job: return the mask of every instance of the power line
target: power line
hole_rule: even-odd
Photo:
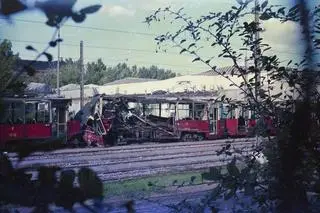
[[[179,55],[179,54],[171,52],[157,52],[145,49],[124,48],[123,48],[107,46],[86,45],[85,46],[86,48],[107,49],[114,50],[128,51],[139,52],[151,53],[162,54],[166,54]],[[31,41],[25,40],[9,39],[10,41],[19,43],[23,43],[44,44],[48,44],[48,42]],[[71,46],[78,47],[78,45],[77,44],[67,43],[62,42],[61,45],[67,46]]]
[[[130,60],[132,59],[125,60],[113,59],[106,57],[100,57],[108,61],[111,61],[119,63],[129,63],[127,62],[141,63],[151,65],[167,66],[176,67],[183,67],[193,69],[195,69],[191,67],[186,65],[171,64],[163,63],[149,61],[137,60]],[[65,56],[64,58],[66,59],[70,58],[74,60],[79,60],[79,58],[73,57],[69,57]],[[96,58],[88,57],[85,58],[89,59],[96,60]],[[194,68],[198,68],[205,69],[204,65],[203,67],[198,66]],[[31,56],[23,55],[23,57],[33,57]]]
[[[140,52],[151,53],[168,55],[172,55],[181,56],[180,54],[171,52],[164,52],[160,51],[158,52],[152,51],[145,49],[126,48],[113,47],[109,46],[103,46],[89,45],[85,45],[86,48],[105,49],[114,50],[127,51]],[[22,40],[10,39],[10,41],[21,43],[25,43],[42,44],[48,44],[47,42],[43,42],[33,41]],[[294,55],[301,55],[300,53],[296,52],[282,51],[274,50],[270,49],[269,51],[274,53],[278,53]],[[78,45],[76,44],[66,43],[62,42],[61,45],[78,47]],[[237,47],[241,48],[240,46]]]
[[[130,31],[116,29],[104,28],[95,27],[81,26],[80,26],[65,24],[64,26],[68,27],[86,29],[95,30],[111,32],[115,32],[129,34],[133,34],[149,36],[153,36],[154,37],[159,35],[155,34],[149,33]],[[97,46],[88,45],[85,47],[94,48],[106,48],[111,49],[124,50],[142,52],[153,52],[148,50],[135,49],[117,48],[113,47],[109,47]],[[40,21],[31,20],[15,19],[14,19],[12,20],[16,21],[29,23],[42,24],[44,23]],[[271,48],[270,52],[281,53],[293,55],[300,55],[300,53],[296,52],[283,51],[273,50]],[[171,54],[178,55],[177,53],[169,52],[164,53],[167,54]],[[67,45],[72,46],[71,44],[67,44]],[[238,48],[243,48],[239,46],[238,46]],[[0,19],[4,19],[5,18],[0,18]],[[78,46],[79,45],[74,45],[74,46]],[[158,52],[161,53],[163,52]]]
[[[147,36],[159,36],[156,34],[140,32],[131,31],[115,29],[107,28],[92,27],[84,26],[79,26],[67,24],[62,25],[65,27],[77,28],[86,29],[101,31],[111,32],[115,32],[129,34],[133,34]],[[14,19],[11,20],[15,21],[29,23],[40,24],[44,24],[44,22],[32,20]],[[6,19],[4,18],[0,18],[1,19]]]

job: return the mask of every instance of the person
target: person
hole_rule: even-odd
[[[245,125],[245,120],[243,116],[239,116],[238,121],[238,130],[241,131],[244,129]]]

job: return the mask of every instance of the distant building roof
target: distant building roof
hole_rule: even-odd
[[[200,73],[195,74],[193,75],[197,75],[214,76],[219,74],[217,73],[220,73],[226,75],[230,75],[232,72],[237,73],[238,70],[237,69],[235,66],[228,66],[224,67],[216,68],[216,71],[211,70]],[[240,67],[243,68],[245,67]]]
[[[25,90],[26,92],[31,93],[35,93],[48,94],[52,93],[52,89],[49,85],[42,83],[38,83],[32,82],[28,84]]]
[[[109,83],[103,84],[106,86],[110,85],[125,84],[136,83],[147,82],[154,81],[158,81],[157,79],[141,78],[125,78],[123,79],[117,80]]]
[[[80,89],[80,85],[76,84],[69,84],[62,86],[59,88],[61,91],[70,90]]]

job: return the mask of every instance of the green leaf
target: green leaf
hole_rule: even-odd
[[[229,164],[228,162],[227,169],[230,175],[237,177],[240,175],[240,172],[235,163],[236,162],[235,159],[235,157]]]
[[[240,5],[244,4],[242,0],[237,0],[237,1]]]
[[[221,193],[221,186],[219,185],[213,189],[210,194],[211,201],[212,199],[213,201],[217,199],[219,197]]]
[[[188,48],[189,49],[197,44],[193,43],[189,45]]]
[[[24,68],[29,76],[34,76],[36,72],[36,70],[31,66],[24,66]]]
[[[266,12],[265,12],[261,14],[260,17],[261,20],[268,20],[272,18],[271,15]]]
[[[180,53],[181,54],[186,51],[188,50],[184,48],[184,49],[181,50]]]
[[[282,94],[282,92],[279,93],[271,96],[271,97],[275,98],[279,98]]]
[[[86,199],[99,198],[103,196],[103,185],[102,181],[98,178],[97,174],[91,169],[87,168],[81,168],[78,174],[78,177],[80,188]]]
[[[192,184],[193,182],[194,184],[194,182],[196,178],[196,176],[192,176],[190,180]]]
[[[31,45],[27,45],[29,46],[26,46],[27,51],[28,50],[37,52],[37,50],[33,47]]]
[[[75,170],[64,170],[66,171],[62,171],[60,177],[61,177],[60,180],[60,186],[65,187],[71,187],[72,189],[73,185],[73,184],[75,180],[76,175],[74,171]]]
[[[89,6],[84,8],[80,10],[80,13],[85,14],[91,14],[96,12],[103,6],[101,5],[91,5],[93,6]]]
[[[183,43],[186,42],[186,39],[182,39],[180,42],[181,45]]]
[[[56,176],[56,172],[60,170],[60,168],[58,167],[49,167],[43,166],[38,169],[39,175],[38,173],[38,177],[39,181],[42,186],[52,186],[52,188],[57,181]]]
[[[261,5],[262,11],[268,4],[268,0],[264,1]]]
[[[209,169],[209,172],[206,172],[202,174],[202,178],[205,180],[213,180],[217,181],[221,179],[222,178],[221,171],[215,167],[213,167]]]
[[[50,41],[49,44],[51,47],[55,47],[57,44],[57,42],[55,41]]]
[[[10,177],[14,170],[13,171],[13,167],[12,164],[7,155],[6,155],[2,153],[0,153],[0,163],[1,161],[0,174],[1,174],[6,177]]]
[[[199,61],[201,59],[198,57],[192,60],[194,61],[191,62]]]
[[[84,13],[76,14],[76,13],[72,15],[72,18],[74,22],[79,23],[83,22],[85,20],[86,16]]]
[[[228,190],[230,191],[224,194],[224,199],[227,200],[231,199],[235,194],[235,189],[230,189],[232,190]]]
[[[48,61],[51,62],[53,59],[52,55],[48,53],[44,52],[43,54],[46,56]]]
[[[244,186],[244,191],[245,195],[250,196],[252,196],[254,193],[255,192],[254,185],[250,183],[245,183]]]

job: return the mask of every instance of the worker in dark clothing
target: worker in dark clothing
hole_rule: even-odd
[[[245,120],[243,116],[239,116],[238,121],[238,131],[244,131],[245,129]]]

